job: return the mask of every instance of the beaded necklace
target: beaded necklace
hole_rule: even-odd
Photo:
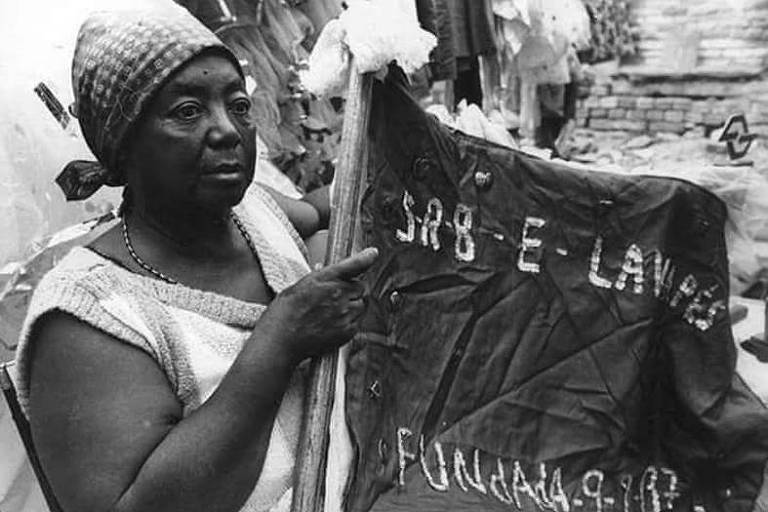
[[[157,270],[142,259],[136,252],[129,237],[127,221],[125,215],[122,218],[122,230],[124,242],[129,253],[133,260],[142,268],[157,278],[170,284],[179,284],[178,281]],[[254,257],[258,255],[254,243],[239,218],[232,211],[230,215],[235,225],[243,237],[250,250]]]

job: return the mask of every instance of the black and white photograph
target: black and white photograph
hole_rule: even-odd
[[[0,512],[768,512],[768,0],[0,0]]]

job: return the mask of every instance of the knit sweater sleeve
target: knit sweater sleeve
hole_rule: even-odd
[[[144,351],[157,360],[159,356],[155,340],[150,330],[144,328],[136,310],[130,307],[130,297],[122,293],[123,286],[110,274],[104,266],[95,265],[87,268],[69,265],[73,259],[72,252],[62,263],[51,271],[41,280],[34,293],[23,324],[16,353],[17,387],[19,402],[25,414],[29,417],[29,387],[31,346],[34,342],[35,334],[35,327],[40,319],[48,313],[55,311],[65,312],[95,328]]]

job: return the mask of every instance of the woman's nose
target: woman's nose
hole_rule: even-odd
[[[240,133],[227,108],[223,106],[212,109],[211,120],[207,135],[211,147],[233,147],[240,143],[241,139]]]

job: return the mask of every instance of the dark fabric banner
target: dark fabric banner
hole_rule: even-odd
[[[768,453],[768,413],[735,373],[735,351],[728,314],[728,266],[723,231],[727,211],[719,199],[701,188],[680,180],[578,171],[451,131],[423,112],[407,93],[400,73],[393,68],[387,81],[375,87],[370,133],[370,176],[362,207],[365,242],[379,248],[382,256],[368,278],[372,298],[363,331],[352,343],[347,378],[347,415],[358,457],[346,499],[347,511],[469,512],[499,510],[578,512],[751,511],[761,486]]]

